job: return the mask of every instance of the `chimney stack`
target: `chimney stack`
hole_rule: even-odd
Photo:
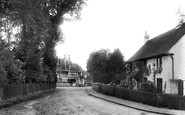
[[[145,31],[144,42],[146,43],[149,39],[149,34],[148,36],[147,31]]]
[[[179,6],[177,13],[178,22],[176,23],[178,23],[176,28],[180,27],[185,21],[185,16],[183,12],[181,10]]]

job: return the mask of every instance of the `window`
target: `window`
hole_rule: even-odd
[[[162,68],[162,57],[158,58],[157,59],[157,68]]]
[[[150,74],[151,72],[151,65],[149,63],[148,68]]]

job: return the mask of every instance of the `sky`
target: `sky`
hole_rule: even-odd
[[[81,20],[69,22],[65,22],[60,26],[62,31],[64,35],[65,42],[61,43],[56,46],[56,53],[59,58],[63,58],[65,54],[70,55],[72,62],[77,63],[86,71],[86,65],[88,57],[89,59],[89,54],[93,51],[104,49],[109,49],[112,51],[116,48],[120,49],[125,59],[128,60],[144,43],[145,30],[147,32],[151,39],[167,31],[176,27],[178,22],[177,12],[179,8],[185,13],[185,0],[113,0],[88,0],[86,5],[81,12]]]

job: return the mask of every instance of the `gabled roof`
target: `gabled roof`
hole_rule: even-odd
[[[160,35],[150,40],[148,40],[136,53],[126,62],[131,62],[144,59],[150,58],[161,55],[165,55],[169,53],[168,52],[177,42],[185,33],[185,23],[183,23],[179,28],[175,28]]]

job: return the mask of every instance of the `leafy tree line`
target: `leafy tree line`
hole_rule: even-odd
[[[102,50],[92,52],[89,57],[88,61],[87,62],[87,70],[93,77],[93,82],[95,82],[108,83],[113,82],[117,84],[120,83],[121,79],[123,79],[125,76],[125,67],[124,63],[125,63],[124,57],[119,49],[115,49],[113,52],[109,52],[111,51],[107,49],[100,49]]]
[[[10,83],[21,82],[40,82],[45,81],[56,82],[57,79],[56,74],[56,67],[57,59],[54,48],[59,41],[62,40],[62,33],[59,29],[59,27],[64,20],[79,19],[80,17],[80,11],[85,3],[83,0],[0,0],[0,55],[1,53],[0,62],[0,82],[6,82]],[[66,15],[70,15],[72,17],[67,18],[66,19]]]

